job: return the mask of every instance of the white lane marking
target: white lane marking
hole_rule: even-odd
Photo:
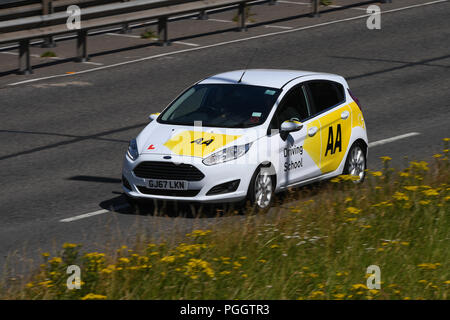
[[[60,220],[60,222],[70,222],[82,219],[87,218],[98,215],[106,213],[111,212],[112,211],[104,209],[80,215]],[[113,210],[119,210],[125,208],[129,206],[128,204],[124,204],[113,208]]]
[[[356,10],[361,10],[365,11],[368,9],[364,8],[352,7],[347,9],[351,9]],[[329,7],[336,8],[341,8],[345,6],[335,5],[328,5]]]
[[[288,4],[302,5],[306,5],[310,6],[311,4],[312,3],[301,2],[289,1],[279,0],[276,2]],[[345,6],[335,5],[328,5],[324,7],[339,8],[340,8]],[[367,11],[366,10],[366,8],[365,8],[352,7],[348,9],[361,10]]]
[[[413,132],[409,133],[396,136],[390,138],[384,139],[369,143],[369,148],[371,148],[377,146],[382,145],[393,142],[399,140],[414,136],[420,135],[420,133],[418,132]]]
[[[140,36],[128,34],[112,33],[106,33],[106,35],[118,36],[125,37],[133,38],[137,38],[141,39],[142,37]]]
[[[103,66],[104,64],[102,63],[88,61],[82,62],[82,63],[86,64],[90,64],[99,66]]]
[[[307,5],[309,6],[310,4],[311,3],[291,1],[277,0],[278,3],[294,4],[299,5]]]
[[[235,22],[230,20],[216,19],[212,18],[208,18],[206,21],[222,22],[225,23],[233,23]]]
[[[128,34],[112,33],[106,33],[106,35],[119,36],[125,37],[136,38],[142,39],[142,37],[140,36]],[[191,42],[174,41],[173,43],[179,44],[196,47],[200,46],[199,44],[189,43]],[[151,40],[158,40],[158,38],[151,38]]]
[[[64,58],[58,57],[42,57],[36,54],[30,54],[31,57],[46,59],[61,60]],[[95,62],[87,61],[81,63],[95,65],[99,66],[103,66],[105,64]],[[17,55],[19,54],[15,52],[5,51],[1,52],[0,50],[0,53],[13,55]]]
[[[8,84],[8,86],[13,86],[27,83],[56,78],[70,76],[92,72],[114,67],[130,64],[172,55],[215,47],[257,39],[277,35],[306,30],[328,25],[344,22],[362,19],[369,17],[372,14],[365,14],[358,16],[311,25],[288,30],[284,30],[250,37],[237,39],[203,46],[159,54],[113,64],[80,71],[69,74],[61,74],[38,78],[31,79]],[[414,8],[426,6],[450,1],[448,0],[438,0],[430,2],[384,11],[380,12],[383,14],[396,12]]]
[[[173,43],[185,45],[190,46],[197,47],[201,46],[198,44],[188,42],[176,41],[175,41]]]
[[[272,25],[264,25],[265,28],[276,28],[289,30],[294,28],[292,27],[284,26]]]

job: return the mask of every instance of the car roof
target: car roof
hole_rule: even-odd
[[[201,84],[237,84],[243,73],[245,71],[245,73],[240,83],[249,85],[253,85],[276,88],[282,88],[287,83],[294,79],[301,77],[315,75],[332,76],[337,78],[341,78],[340,76],[308,71],[292,70],[270,69],[249,69],[247,70],[238,70],[217,74],[207,78],[199,82]]]

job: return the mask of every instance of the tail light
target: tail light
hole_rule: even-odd
[[[362,112],[362,108],[360,104],[359,99],[355,97],[352,93],[350,89],[348,89],[348,92],[352,99],[353,99],[360,109]]]

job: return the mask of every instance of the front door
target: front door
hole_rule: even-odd
[[[310,112],[305,95],[305,91],[301,84],[289,90],[283,98],[271,122],[270,129],[275,130],[270,139],[272,144],[278,151],[277,181],[280,187],[284,187],[316,176],[320,174],[320,169],[314,158],[320,157],[320,133],[311,138],[308,134],[308,129],[317,121],[311,120],[306,120],[310,118]],[[302,122],[303,126],[300,130],[290,133],[284,136],[279,132],[281,125],[285,120],[296,120]],[[319,148],[316,150],[305,150],[305,145],[315,144],[314,143],[318,144]],[[311,151],[318,151],[316,155]]]

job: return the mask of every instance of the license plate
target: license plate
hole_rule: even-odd
[[[148,188],[153,189],[174,190],[187,190],[188,188],[188,181],[178,180],[167,180],[153,179],[149,179],[148,182]]]

